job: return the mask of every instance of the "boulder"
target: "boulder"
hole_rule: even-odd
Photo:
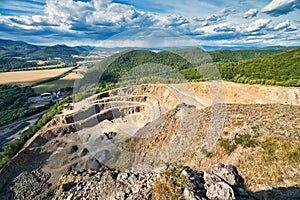
[[[211,185],[208,187],[207,188],[206,196],[210,199],[215,200],[235,200],[236,198],[234,194],[234,192],[232,188],[227,183],[223,182],[216,182],[215,184]]]
[[[243,199],[249,199],[248,193],[243,189],[244,181],[244,179],[239,175],[237,170],[236,167],[235,167],[231,165],[217,164],[215,165],[214,165],[211,171],[208,171],[204,172],[204,179],[206,192],[206,196],[210,199],[226,200]]]
[[[216,175],[222,179],[230,185],[232,186],[243,187],[244,183],[244,179],[239,175],[237,170],[235,166],[231,165],[226,165],[219,163],[220,164],[216,164],[212,169],[212,173]]]

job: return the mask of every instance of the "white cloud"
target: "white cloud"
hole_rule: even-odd
[[[256,9],[249,9],[244,15],[243,17],[246,18],[252,18],[257,16],[258,12],[258,10]]]
[[[190,46],[194,46],[199,45],[198,41],[179,32],[167,29],[163,29],[149,28],[147,29],[140,29],[122,32],[122,33],[106,40],[96,42],[94,45],[105,47],[116,47],[114,46],[123,47],[163,47]]]
[[[287,21],[284,21],[276,25],[276,26],[272,29],[276,31],[280,30],[289,31],[293,31],[297,30],[297,26],[296,28],[295,26],[291,24],[289,20],[285,20]]]
[[[72,0],[66,0],[62,1],[58,0],[47,0],[46,5],[45,13],[46,13],[50,22],[54,24],[66,24],[71,25],[74,21],[79,20],[84,20],[86,16],[87,15],[94,10],[93,6],[91,2],[84,2],[78,1],[76,2]]]
[[[292,11],[300,8],[300,0],[272,0],[272,2],[265,6],[261,11],[275,17],[285,14],[287,14]]]
[[[270,19],[258,19],[258,20],[251,22],[247,28],[244,30],[247,32],[255,32],[259,31],[267,26],[272,20]]]
[[[216,14],[216,13],[209,16],[205,19],[207,24],[211,24],[211,23],[223,21],[225,18],[231,14],[233,14],[237,11],[234,9],[225,9],[221,10],[221,12]]]
[[[227,24],[222,24],[224,25],[220,25],[214,28],[213,30],[217,32],[235,32],[239,29],[238,27]]]
[[[0,32],[0,36],[8,37],[11,32],[10,38],[14,39],[17,36],[21,39],[25,38],[25,41],[60,41],[69,44],[73,42],[77,44],[88,42],[93,45],[101,45],[109,47],[118,46],[177,46],[189,44],[186,39],[182,39],[181,36],[186,35],[201,42],[202,45],[214,41],[217,45],[221,42],[228,43],[241,43],[250,41],[267,40],[272,38],[273,42],[281,40],[288,40],[299,41],[299,34],[296,34],[297,26],[293,25],[289,20],[279,22],[278,20],[264,19],[251,20],[250,18],[255,17],[259,11],[253,8],[244,13],[240,13],[236,14],[237,11],[233,9],[224,9],[219,12],[213,13],[208,11],[204,14],[200,13],[196,16],[190,16],[187,14],[173,14],[146,12],[137,9],[133,6],[119,3],[114,3],[110,0],[92,0],[87,2],[70,0],[47,0],[44,12],[32,15],[4,16],[0,14],[0,30],[9,30]],[[170,31],[169,32],[152,37],[151,31],[154,28]],[[138,34],[130,32],[132,30],[142,32],[142,34]],[[125,33],[125,37],[111,37]],[[271,35],[279,36],[274,39]],[[293,34],[287,34],[294,30]],[[179,35],[172,35],[179,32]],[[168,0],[169,4],[171,5],[171,1]],[[265,39],[262,35],[266,35]]]

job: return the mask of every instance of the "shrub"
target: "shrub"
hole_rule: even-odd
[[[201,150],[201,153],[205,155],[206,157],[211,158],[212,157],[212,153],[207,150],[207,149],[203,147]]]
[[[244,148],[255,147],[259,144],[258,143],[254,138],[253,140],[249,134],[245,134],[247,135],[238,135],[235,139],[236,144],[239,144],[243,146]]]
[[[228,152],[226,153],[231,153],[236,149],[236,145],[232,144],[231,143],[229,140],[230,139],[221,138],[220,141],[221,148],[222,147]]]

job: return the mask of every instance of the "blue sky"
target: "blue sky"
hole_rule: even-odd
[[[241,46],[258,47],[279,45],[288,46],[300,46],[300,36],[299,32],[300,20],[300,0],[239,0],[233,1],[215,0],[100,0],[0,0],[0,38],[15,40],[22,40],[30,43],[50,45],[55,44],[82,45],[91,45],[107,47],[137,47],[188,46],[227,46],[237,47]]]

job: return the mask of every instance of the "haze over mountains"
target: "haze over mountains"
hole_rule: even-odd
[[[16,41],[0,39],[0,71],[10,71],[10,69],[24,68],[33,67],[38,64],[31,60],[44,60],[48,59],[59,58],[67,62],[75,62],[81,59],[74,58],[75,55],[86,55],[97,52],[118,52],[131,49],[156,51],[173,50],[177,47],[149,48],[144,48],[138,47],[134,48],[130,47],[122,47],[108,48],[88,46],[70,46],[64,45],[44,46],[34,45],[21,41]],[[228,48],[213,46],[201,47],[202,49],[213,51],[209,54],[211,55],[214,62],[225,61],[218,58],[222,57],[233,58],[226,61],[237,61],[237,59],[242,60],[256,58],[274,54],[288,50],[297,47],[287,47],[281,46],[267,47],[263,48],[258,51],[252,51],[258,49],[249,49],[249,51],[242,51],[236,50],[231,52],[229,47],[228,51],[214,51],[219,49],[224,50]],[[182,46],[177,48],[183,48]]]
[[[6,56],[7,57],[11,55],[18,56],[18,55],[29,56],[29,54],[33,57],[42,58],[54,56],[59,56],[59,52],[62,53],[61,56],[65,56],[76,55],[80,53],[88,52],[93,51],[107,51],[114,52],[129,49],[134,49],[141,50],[145,49],[150,50],[165,50],[172,49],[185,48],[186,47],[179,46],[155,48],[147,47],[141,48],[143,47],[118,47],[110,48],[94,46],[69,46],[62,44],[58,44],[53,46],[35,45],[31,44],[21,41],[16,41],[10,40],[0,39],[0,45],[1,57]],[[213,46],[200,46],[205,50],[226,50],[224,49],[231,50],[229,49],[235,50],[242,49],[240,50],[247,49],[258,49],[254,47],[240,47],[220,46]],[[291,47],[285,46],[270,46],[268,47],[264,47],[260,49],[265,50],[286,50],[298,47],[296,46]]]

